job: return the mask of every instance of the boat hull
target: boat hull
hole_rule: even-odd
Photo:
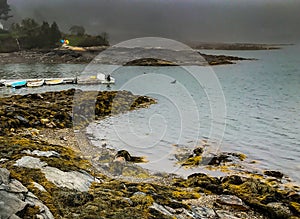
[[[27,81],[27,87],[39,87],[43,85],[44,84],[44,80],[42,79],[36,79],[38,80],[33,80]]]
[[[20,81],[14,81],[6,82],[5,85],[9,87],[15,88],[19,88],[24,87],[27,83],[27,81],[26,80],[22,80]]]
[[[63,79],[53,79],[49,80],[45,80],[45,84],[48,85],[55,85],[62,84],[64,82]]]

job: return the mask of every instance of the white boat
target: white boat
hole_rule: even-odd
[[[27,87],[39,87],[43,85],[45,81],[44,79],[31,79],[33,80],[28,80],[27,83]]]
[[[109,75],[107,77],[106,75],[102,73],[98,73],[97,75],[97,79],[100,80],[102,84],[113,84],[115,83],[115,79]]]
[[[87,84],[85,85],[92,84],[113,84],[115,83],[115,79],[114,78],[110,76],[109,79],[109,81],[106,75],[102,73],[98,73],[97,75],[85,76],[83,76],[77,77],[77,84]]]
[[[65,81],[62,79],[46,79],[45,82],[46,85],[56,85],[61,84]]]

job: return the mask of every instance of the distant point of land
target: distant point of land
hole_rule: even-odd
[[[291,45],[293,44],[268,44],[248,43],[206,43],[202,42],[204,43],[191,43],[191,45],[190,46],[195,49],[199,49],[218,50],[268,50],[281,49],[282,46],[286,46]]]

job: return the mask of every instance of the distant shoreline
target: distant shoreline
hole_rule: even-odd
[[[89,64],[98,54],[107,49],[112,49],[109,52],[113,51],[112,57],[118,56],[118,49],[111,47],[87,47],[83,48],[79,47],[69,47],[65,48],[61,48],[42,50],[29,50],[7,53],[0,53],[0,64],[32,64],[36,63],[49,64]],[[120,65],[135,66],[166,66],[189,65],[189,60],[194,60],[195,65],[215,65],[234,64],[238,61],[247,60],[256,60],[247,58],[222,55],[209,55],[198,52],[183,51],[184,54],[176,54],[174,53],[182,53],[179,51],[173,51],[167,54],[175,54],[171,62],[169,57],[161,58],[152,58],[154,57],[144,58],[143,55],[142,48],[137,51],[133,48],[126,48],[127,53],[132,55],[128,56],[131,58],[127,63],[123,63]],[[115,63],[115,60],[111,59],[108,57],[105,64],[121,64],[119,63]],[[155,54],[160,54],[160,49],[154,48]],[[197,57],[197,52],[202,58]],[[123,48],[121,48],[123,53]]]
[[[284,46],[287,46],[292,45],[294,44],[267,44],[247,43],[197,43],[199,44],[195,43],[191,46],[194,49],[199,49],[218,50],[270,50],[281,49],[283,45]]]

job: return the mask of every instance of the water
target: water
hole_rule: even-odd
[[[130,90],[137,94],[152,96],[158,100],[158,104],[152,106],[148,109],[143,109],[92,123],[87,129],[93,136],[93,143],[100,146],[100,139],[106,139],[108,145],[116,149],[126,149],[135,155],[146,156],[149,162],[142,165],[152,170],[172,172],[186,175],[189,171],[178,168],[174,155],[176,148],[173,144],[184,145],[193,149],[202,139],[209,139],[212,151],[235,151],[247,154],[250,160],[257,160],[260,167],[264,169],[280,170],[300,183],[300,129],[299,116],[300,98],[299,92],[300,78],[300,46],[290,46],[281,50],[259,51],[201,51],[210,54],[226,54],[259,59],[255,61],[243,61],[233,65],[229,65],[210,67],[189,67],[185,69],[180,67],[134,67],[98,66],[98,69],[105,70],[115,69],[112,75],[116,78],[117,84],[110,89],[122,89]],[[80,75],[86,65],[40,65],[17,64],[19,65],[0,65],[0,78],[65,77]],[[6,95],[16,93],[41,92],[47,90],[57,90],[73,87],[74,85],[47,87],[32,89],[22,89],[14,91],[1,88],[0,92]],[[79,88],[107,90],[106,86],[84,87]],[[176,79],[176,83],[170,83]]]

